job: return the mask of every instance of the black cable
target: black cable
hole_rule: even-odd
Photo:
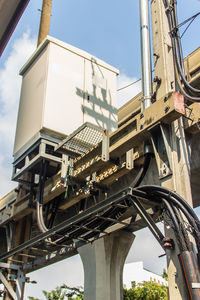
[[[181,228],[181,229],[183,233],[187,248],[188,251],[192,251],[192,249],[191,242],[190,242],[188,234],[186,229],[184,225],[184,221],[181,213],[177,207],[175,206],[173,206],[174,211],[175,210],[177,217],[180,221],[179,220]]]
[[[192,92],[196,93],[200,93],[200,90],[193,87],[189,84],[185,77],[181,68],[180,62],[177,56],[176,57],[176,61],[178,69],[178,71],[184,84],[187,88],[191,89]],[[178,51],[177,47],[179,47],[176,43],[176,47],[175,45],[176,49],[175,50],[176,56]]]
[[[137,187],[140,185],[143,179],[144,178],[149,167],[152,155],[153,154],[148,153],[146,155],[145,153],[145,158],[144,163],[139,171],[137,175],[134,179],[130,185],[130,187],[136,188]]]
[[[172,196],[180,202],[188,211],[197,223],[198,228],[200,231],[200,226],[198,217],[197,216],[193,210],[190,206],[181,196],[176,193],[172,191],[170,191],[166,188],[160,186],[152,185],[145,185],[147,186],[140,187],[140,189],[160,191],[164,193],[170,195],[168,196]]]
[[[172,203],[171,205],[169,200],[172,200],[167,196],[160,192],[154,192],[154,195],[160,195],[160,196],[167,207],[168,212],[170,213],[171,219],[175,225],[176,226],[176,230],[174,230],[176,237],[179,242],[180,249],[183,251],[189,250],[188,243],[187,244],[188,240],[187,232],[184,231],[184,227],[182,222],[179,216],[178,209],[176,210],[177,201],[171,201],[173,202],[173,206]],[[196,240],[198,244],[199,242],[198,238],[197,237]],[[186,213],[187,215],[187,211],[183,208],[183,209]],[[191,223],[194,225],[195,225],[195,223]],[[175,216],[175,211],[176,211],[176,215]],[[189,215],[186,216],[190,217]]]
[[[179,74],[184,84],[184,86],[187,91],[187,92],[184,91],[179,80],[178,81],[179,88],[185,97],[189,100],[193,102],[200,102],[200,97],[199,97],[193,94],[195,93],[200,94],[200,90],[196,89],[189,84],[185,77],[184,73],[184,65],[182,56],[182,52],[180,39],[178,27],[177,22],[177,5],[175,0],[172,5],[167,0],[163,0],[164,5],[166,10],[166,14],[168,19],[169,26],[171,34],[172,44],[174,59],[175,60],[178,71]]]
[[[166,208],[170,215],[170,217],[174,225],[174,230],[177,232],[179,232],[180,228],[179,229],[179,225],[174,212],[172,206],[170,204],[166,199],[162,198],[162,200]]]
[[[165,206],[165,208],[168,213],[169,217],[171,220],[174,226],[174,228],[172,228],[176,237],[177,242],[181,251],[185,251],[187,250],[187,246],[185,240],[181,231],[181,227],[174,212],[173,207],[170,203],[170,202],[163,198],[162,199],[162,200]]]
[[[193,210],[183,198],[175,193],[168,190],[168,189],[158,186],[143,186],[138,188],[138,189],[146,192],[152,196],[159,196],[162,200],[163,198],[165,199],[173,202],[175,206],[178,206],[185,216],[193,229],[194,236],[198,250],[199,252],[200,250],[200,240],[199,225],[199,221],[196,215]]]

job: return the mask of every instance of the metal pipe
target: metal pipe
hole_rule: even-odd
[[[43,0],[43,4],[41,14],[40,26],[38,40],[37,46],[39,46],[41,43],[46,37],[49,33],[50,23],[51,14],[52,6],[52,0]]]
[[[186,284],[188,291],[188,299],[195,300],[200,299],[200,275],[198,265],[194,253],[190,251],[184,251],[179,255],[180,262],[185,279]]]
[[[151,52],[150,40],[149,19],[149,11],[148,0],[140,0],[140,23],[141,45],[141,56],[142,78],[142,86],[143,96],[142,111],[151,105],[152,89],[152,73]]]

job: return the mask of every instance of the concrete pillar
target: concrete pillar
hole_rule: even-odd
[[[92,243],[83,246],[78,249],[80,255],[83,263],[84,271],[84,300],[123,300],[123,284],[122,279],[124,263],[130,248],[132,244],[135,237],[132,233],[120,230],[102,238]]]

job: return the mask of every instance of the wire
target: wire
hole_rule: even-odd
[[[118,89],[116,90],[119,91],[120,91],[129,87],[137,83],[143,79],[141,78],[139,78],[139,79],[125,86]],[[154,68],[151,72],[153,73],[155,70]]]
[[[194,19],[199,15],[200,15],[200,12],[197,13],[184,21],[178,25],[177,24],[177,28],[180,28],[181,27],[190,21]]]
[[[194,16],[193,17],[192,19],[186,28],[183,32],[181,36],[179,37],[182,38],[191,25],[200,13],[200,12]]]
[[[141,78],[139,78],[139,79],[125,86],[118,89],[116,90],[119,91],[120,91],[129,87],[139,82],[140,80],[141,82]]]

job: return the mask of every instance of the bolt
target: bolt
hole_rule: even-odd
[[[166,114],[169,110],[170,108],[170,106],[167,105],[164,110]]]

